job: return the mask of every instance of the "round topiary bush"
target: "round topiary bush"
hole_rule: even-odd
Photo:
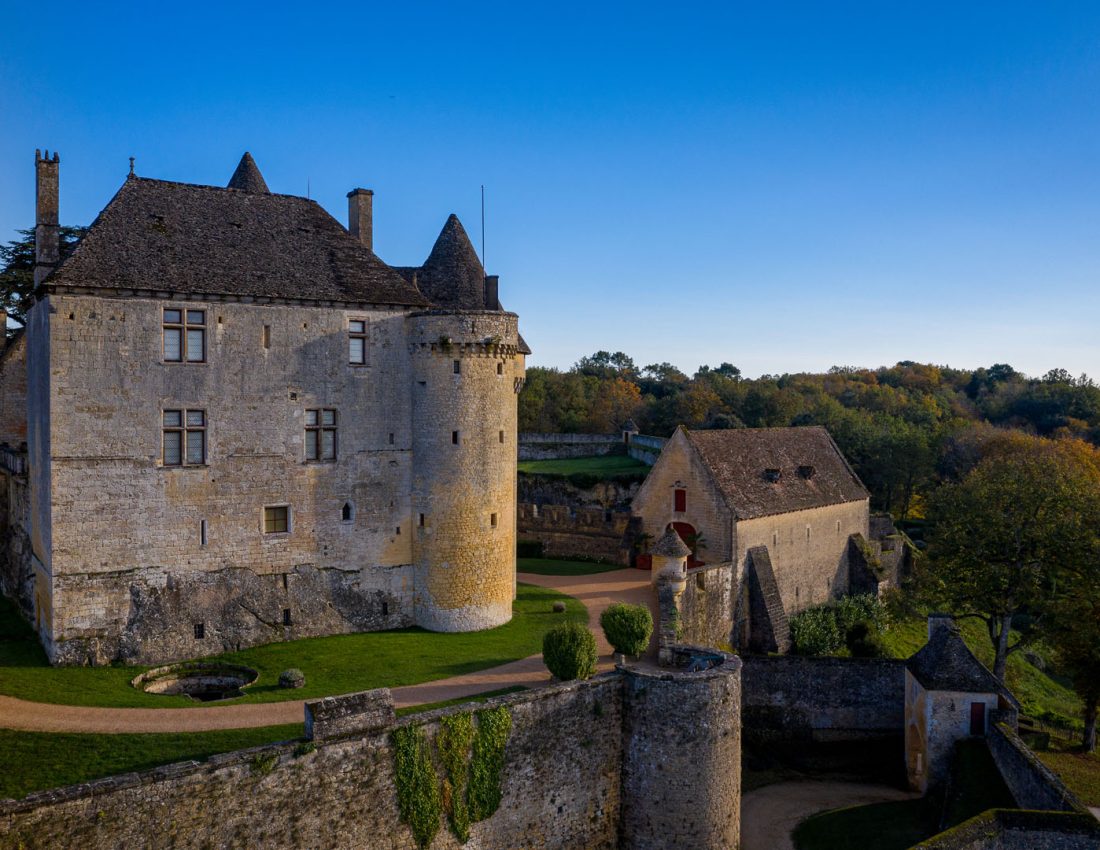
[[[554,602],[552,607],[553,613],[564,613],[567,611],[565,602],[560,600]]]
[[[562,680],[587,679],[595,673],[597,665],[597,651],[595,638],[585,626],[578,623],[566,623],[555,627],[546,633],[543,642],[543,657],[545,665],[554,676]]]
[[[305,676],[303,672],[296,668],[291,668],[281,672],[279,676],[279,687],[286,689],[294,689],[303,687],[305,684]]]
[[[600,615],[600,624],[608,641],[619,654],[635,657],[640,655],[647,649],[653,629],[652,614],[646,606],[621,603],[613,603]]]

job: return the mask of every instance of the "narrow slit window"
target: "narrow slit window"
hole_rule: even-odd
[[[292,625],[291,609],[287,608],[283,609],[282,616],[282,621],[284,626],[288,626]]]
[[[336,445],[337,423],[335,409],[306,409],[305,414],[305,455],[307,461],[331,462],[336,460]]]
[[[206,362],[206,310],[186,310],[165,308],[163,312],[163,359],[168,362]]]
[[[389,434],[389,439],[388,441],[390,445],[394,445],[395,443],[395,436],[394,432]]]
[[[204,639],[205,635],[205,628],[204,623],[195,623],[193,627],[193,633],[195,639],[200,640]]]
[[[461,360],[453,360],[453,373],[457,375],[457,374],[461,374]]]
[[[496,365],[496,371],[497,375],[503,375],[503,363],[499,361]]]
[[[200,546],[206,546],[208,541],[207,530],[207,522],[205,519],[200,521]]]
[[[262,331],[262,344],[264,349],[270,349],[271,345],[271,325],[265,324]]]
[[[347,522],[351,521],[353,518],[353,510],[351,504],[347,502],[343,504],[341,515],[342,521]]]
[[[205,411],[176,409],[162,411],[162,464],[167,467],[204,465],[206,461],[206,422]]]
[[[418,519],[418,523],[421,528],[426,527],[426,517],[424,513],[420,513]]]
[[[457,445],[459,444],[459,431],[452,431],[452,444]]]
[[[502,445],[505,441],[505,433],[502,429],[499,432],[499,441]]]
[[[491,513],[490,518],[490,524],[492,528],[496,528],[498,525],[498,513]]]
[[[289,506],[268,506],[264,508],[264,534],[285,533],[289,531]]]
[[[365,365],[367,361],[367,324],[365,320],[349,320],[348,326],[349,348],[349,363],[356,365]]]

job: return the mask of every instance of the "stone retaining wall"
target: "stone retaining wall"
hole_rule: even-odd
[[[912,850],[1093,850],[1100,845],[1100,824],[1090,815],[1010,810],[990,810],[956,827],[915,846]]]
[[[539,540],[543,545],[543,556],[561,558],[577,557],[594,558],[611,563],[630,564],[631,546],[625,534],[632,515],[626,512],[614,512],[595,507],[572,509],[563,505],[537,505],[521,503],[518,507],[518,537],[524,540]]]
[[[987,737],[989,750],[1000,773],[1018,806],[1025,809],[1040,810],[1086,812],[1084,806],[1053,771],[1043,764],[1011,728],[1003,723],[991,724]]]

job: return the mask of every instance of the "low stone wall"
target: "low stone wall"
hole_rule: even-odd
[[[956,827],[915,846],[912,850],[1093,850],[1100,845],[1100,825],[1091,815],[1011,810],[990,810]]]
[[[600,456],[610,454],[623,445],[622,435],[567,434],[563,433],[539,433],[529,432],[518,434],[518,457],[520,461],[529,460],[567,459],[583,457]]]
[[[399,822],[392,731],[403,726],[418,726],[433,739],[442,717],[465,709],[455,708],[419,715],[375,733],[315,742],[316,749],[289,742],[217,756],[202,764],[191,762],[33,795],[21,801],[0,803],[0,844],[3,848],[109,850],[124,847],[186,848],[207,847],[264,848],[311,847],[354,847],[369,850],[416,850],[410,829]],[[512,729],[505,749],[501,804],[494,815],[471,828],[471,848],[617,848],[622,754],[622,683],[618,673],[505,698],[465,710],[504,705],[511,713]],[[432,848],[454,850],[459,847],[444,820]]]
[[[680,600],[678,639],[685,643],[709,646],[729,650],[733,643],[734,616],[737,590],[737,570],[733,563],[696,567],[687,571],[685,588]]]
[[[991,725],[987,738],[989,749],[994,761],[1017,805],[1024,809],[1056,811],[1068,811],[1087,812],[1083,805],[1054,772],[1041,762],[1038,758],[1009,726],[1003,723],[996,723]]]
[[[630,457],[651,466],[655,463],[668,439],[636,434],[631,436],[627,451]]]
[[[28,480],[25,474],[17,471],[25,460],[25,455],[9,455],[6,462],[0,470],[0,531],[3,535],[3,542],[0,546],[0,594],[12,598],[27,621],[34,622],[34,587],[35,581],[34,560],[30,536],[30,510]]]
[[[861,740],[902,734],[904,729],[905,662],[900,660],[748,656],[743,659],[742,683],[743,695],[743,722],[746,739],[766,740],[772,737],[821,741]],[[899,749],[899,765],[903,754]]]
[[[626,533],[632,516],[625,512],[612,512],[599,508],[581,508],[573,510],[564,505],[537,505],[522,503],[517,506],[517,537],[521,540],[537,540],[543,544],[543,556],[561,558],[577,557],[592,558],[629,566],[633,539]]]

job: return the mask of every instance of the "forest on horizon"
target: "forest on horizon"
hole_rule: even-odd
[[[1076,377],[1059,368],[1039,377],[1027,377],[1005,363],[969,370],[905,361],[881,368],[833,367],[828,372],[769,375],[747,380],[734,365],[702,366],[691,377],[667,362],[640,367],[625,353],[600,351],[580,359],[570,370],[531,366],[519,399],[519,431],[549,433],[615,433],[626,419],[634,419],[642,433],[667,438],[680,423],[690,428],[780,427],[796,425],[821,425],[827,428],[871,492],[873,506],[901,518],[922,518],[925,497],[940,481],[955,480],[977,462],[987,441],[1006,430],[1054,439],[1079,439],[1100,447],[1100,387],[1086,375]]]

